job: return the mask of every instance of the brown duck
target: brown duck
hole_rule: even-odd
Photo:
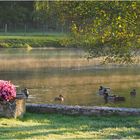
[[[60,94],[57,98],[56,96],[54,100],[57,101],[64,101],[64,97]]]

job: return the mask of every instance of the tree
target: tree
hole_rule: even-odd
[[[62,22],[69,22],[71,26],[72,36],[72,40],[77,46],[81,46],[85,48],[89,53],[89,57],[106,56],[106,61],[110,61],[126,62],[131,60],[131,56],[135,56],[139,46],[138,41],[140,18],[140,2],[134,1],[57,1],[53,2],[52,0],[51,5],[47,4],[50,13],[51,11],[54,15],[56,12]],[[45,2],[41,4],[45,5]]]
[[[60,4],[56,1],[36,1],[35,4],[35,19],[42,22],[43,23],[48,25],[48,28],[52,29],[57,27],[57,24],[61,23],[60,22],[60,17],[63,17],[59,15],[60,11],[59,13],[60,9],[59,11],[60,6],[59,8]]]
[[[27,23],[32,22],[33,10],[34,6],[33,8],[33,1],[22,1],[24,2],[18,1],[1,1],[0,4],[0,24],[1,26],[5,24],[8,24],[9,27],[11,24],[12,29],[17,25],[23,25],[23,27],[25,23]]]

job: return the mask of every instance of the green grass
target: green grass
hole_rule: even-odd
[[[117,116],[103,117],[99,117],[73,116],[69,116],[54,114],[34,114],[26,113],[23,119],[10,119],[0,118],[0,139],[34,139],[61,140],[87,140],[92,139],[90,140],[97,139],[133,139],[140,138],[140,117],[123,117]]]
[[[7,48],[21,48],[25,47],[23,48],[32,47],[62,47],[62,40],[67,37],[66,36],[65,34],[52,34],[41,36],[43,35],[29,35],[25,36],[19,35],[21,36],[14,34],[16,35],[4,35],[0,36],[0,47]]]
[[[44,36],[48,35],[51,36],[49,35],[56,36],[64,36],[65,34],[66,33],[58,32],[38,32],[34,31],[32,32],[25,32],[27,33],[23,32],[10,32],[4,33],[6,32],[0,32],[0,36]]]

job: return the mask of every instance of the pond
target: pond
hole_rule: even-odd
[[[39,48],[37,49],[28,50],[26,49],[0,49],[0,79],[13,81],[11,82],[18,86],[17,91],[25,87],[29,88],[30,95],[27,101],[29,103],[50,103],[72,105],[100,106],[128,107],[140,107],[140,69],[139,65],[126,66],[108,65],[100,65],[100,59],[87,60],[84,56],[87,54],[82,50],[78,49],[66,48],[62,49],[62,48]],[[106,86],[111,88],[111,92],[116,95],[124,96],[127,100],[123,102],[111,102],[105,103],[103,96],[98,95],[97,92],[100,85]],[[65,98],[63,102],[57,102],[53,99],[61,93]],[[136,87],[137,93],[136,97],[130,97],[130,91]]]

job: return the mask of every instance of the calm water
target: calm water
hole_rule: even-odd
[[[129,66],[125,67],[121,66],[120,67],[114,66],[106,66],[100,65],[98,60],[93,60],[87,61],[84,57],[85,53],[81,50],[75,49],[53,49],[34,49],[30,50],[22,49],[0,49],[0,79],[12,81],[14,84],[19,85],[18,91],[26,86],[30,92],[30,97],[27,102],[30,103],[53,103],[60,104],[77,105],[81,105],[110,106],[133,107],[140,107],[140,72],[139,74],[140,66]],[[103,97],[98,95],[97,92],[98,88],[101,84],[112,89],[112,93],[118,95],[127,97],[125,102],[111,102],[105,103]],[[63,103],[54,101],[54,98],[60,94],[63,95],[65,99]],[[136,88],[137,92],[137,96],[132,98],[129,93],[132,88]]]

